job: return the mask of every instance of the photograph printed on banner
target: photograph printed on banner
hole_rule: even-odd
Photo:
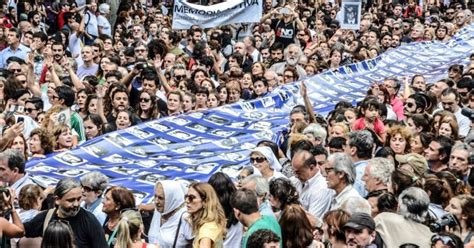
[[[142,167],[149,168],[156,166],[158,163],[157,161],[151,160],[139,160],[135,161],[135,163],[136,164]]]
[[[238,128],[242,128],[247,126],[250,125],[251,122],[247,121],[242,121],[244,122],[232,122],[229,126],[229,127]]]
[[[239,143],[239,141],[234,137],[230,137],[232,138],[222,139],[218,140],[213,142],[215,145],[220,147],[228,149],[233,147]]]
[[[184,171],[187,173],[195,173],[208,174],[212,172],[219,164],[217,163],[205,163],[203,164],[202,164],[194,166],[190,166]]]
[[[121,148],[131,145],[133,142],[130,140],[124,137],[120,134],[116,132],[115,132],[104,135],[104,139],[105,139],[109,141],[113,144]]]
[[[148,140],[147,141],[153,144],[158,145],[161,149],[165,150],[168,149],[164,146],[168,145],[176,143],[176,142],[160,137],[158,137]]]
[[[168,177],[164,175],[162,175],[155,173],[147,173],[147,174],[139,176],[137,179],[137,181],[147,184],[154,185],[156,184],[156,182],[168,179]]]
[[[80,148],[89,154],[95,157],[100,158],[104,156],[108,153],[109,153],[109,150],[97,144],[90,144],[92,145],[83,146]]]
[[[157,169],[163,171],[182,171],[182,167],[180,167],[176,165],[164,164],[165,165],[161,165],[156,168]]]
[[[240,105],[242,110],[245,111],[251,111],[255,110],[256,107],[253,101],[251,102],[239,102],[239,106]]]
[[[260,120],[267,117],[268,116],[267,114],[260,111],[251,111],[253,112],[242,113],[241,116],[243,118],[251,119],[256,120]]]
[[[159,154],[161,155],[154,155],[148,156],[149,159],[158,160],[158,161],[165,160],[170,160],[171,158],[170,156]]]
[[[248,156],[241,153],[235,152],[231,152],[229,153],[223,153],[218,156],[222,158],[222,159],[233,162],[241,161],[245,160]]]
[[[57,170],[57,168],[55,167],[50,166],[43,163],[38,163],[38,164],[34,166],[27,169],[27,171],[32,172],[40,172],[51,173]]]
[[[272,128],[272,123],[270,122],[262,121],[258,121],[249,126],[249,129],[258,130],[268,130]]]
[[[171,150],[177,153],[183,154],[192,152],[196,149],[195,146],[189,145],[181,147]]]
[[[199,164],[200,162],[200,160],[192,158],[181,158],[176,160],[179,162],[187,165],[189,165],[194,166]]]
[[[187,128],[194,130],[198,132],[205,133],[209,131],[210,127],[205,126],[198,123],[193,123],[189,125],[188,124]]]
[[[212,130],[210,133],[210,134],[221,137],[225,137],[226,138],[232,136],[235,132],[236,131],[224,130]]]
[[[290,96],[287,91],[283,90],[280,90],[278,93],[280,97],[281,100],[283,101],[287,101],[290,97]]]
[[[190,141],[196,144],[203,144],[212,142],[214,140],[202,137],[196,137],[190,140]]]
[[[137,145],[135,146],[131,146],[124,148],[125,151],[133,155],[144,158],[148,156],[148,154],[144,147],[145,146],[141,146]]]
[[[29,178],[33,179],[31,180],[40,186],[44,188],[46,188],[50,186],[55,186],[59,181],[59,180],[50,176],[40,175],[34,175]]]
[[[86,160],[76,155],[75,155],[68,151],[69,152],[67,152],[54,156],[54,159],[58,160],[58,161],[71,166],[76,166],[85,162],[86,162]]]
[[[161,132],[165,132],[171,129],[171,127],[161,124],[157,121],[150,121],[152,122],[148,122],[144,124],[149,127],[159,131]]]
[[[149,194],[145,192],[136,190],[133,189],[132,192],[134,196],[135,200],[135,202],[137,205],[141,204],[144,200]]]
[[[75,169],[58,169],[58,171],[54,173],[65,177],[78,177],[83,175],[89,172],[89,170],[82,169],[76,168],[78,169],[73,168]]]
[[[239,112],[239,111],[235,108],[230,105],[225,105],[221,107],[220,112],[223,113],[232,115],[236,117],[238,117],[240,113]]]
[[[125,175],[131,176],[135,173],[139,171],[139,169],[137,168],[129,168],[128,166],[124,166],[120,165],[121,166],[114,166],[106,169],[106,170],[120,174]]]
[[[244,167],[242,165],[234,164],[224,164],[226,165],[222,165],[219,170],[220,171],[228,175],[232,178],[236,178],[239,174],[240,170]]]
[[[140,128],[136,126],[132,126],[134,127],[127,128],[125,131],[130,133],[131,134],[141,139],[146,139],[151,137],[155,134],[150,132],[149,132]]]
[[[169,135],[182,140],[187,140],[191,138],[195,137],[195,135],[179,130],[174,130],[168,133],[168,135]]]
[[[217,125],[227,125],[230,121],[227,119],[226,118],[214,115],[210,115],[205,118],[204,119]]]
[[[169,119],[169,121],[180,126],[183,126],[188,124],[192,121],[186,119],[180,118],[171,118],[173,119]]]
[[[113,154],[107,157],[103,158],[103,160],[112,163],[118,163],[122,164],[127,163],[131,163],[133,160],[126,158],[119,154]]]
[[[216,152],[214,151],[209,151],[203,150],[205,151],[202,151],[198,154],[203,157],[208,157],[215,156],[216,154]]]
[[[268,130],[264,130],[260,131],[256,133],[255,133],[251,135],[257,139],[266,139],[271,140],[273,136],[273,132],[272,132]]]

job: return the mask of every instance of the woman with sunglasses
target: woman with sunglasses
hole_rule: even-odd
[[[223,237],[225,236],[226,228],[226,216],[215,191],[211,185],[207,183],[192,183],[189,187],[185,199],[187,209],[189,216],[187,219],[192,228],[192,233],[194,237],[192,248],[214,248],[223,247]]]
[[[255,147],[250,154],[250,164],[259,170],[262,175],[265,179],[270,182],[273,178],[287,178],[280,171],[282,167],[278,160],[275,156],[270,147]]]
[[[184,247],[188,242],[184,234],[186,230],[190,228],[187,222],[183,221],[183,217],[186,211],[185,205],[185,192],[181,185],[178,181],[166,180],[156,182],[155,189],[155,193],[154,197],[155,209],[148,234],[149,242],[152,244],[157,244],[161,247]]]
[[[117,186],[113,186],[105,191],[105,196],[103,200],[103,205],[102,210],[107,216],[104,223],[103,227],[108,245],[110,247],[114,247],[115,240],[117,237],[116,231],[114,235],[114,232],[118,226],[120,219],[121,212],[124,210],[131,209],[135,208],[135,199],[131,191],[123,187]]]
[[[157,99],[156,95],[152,93],[153,92],[146,90],[144,90],[140,93],[139,98],[139,103],[137,107],[138,111],[138,115],[141,120],[144,121],[152,120],[160,117],[160,113],[158,109],[158,106],[156,101]]]
[[[101,225],[103,225],[107,216],[105,212],[102,211],[103,205],[103,199],[102,195],[104,191],[108,185],[109,181],[108,177],[101,173],[96,171],[88,173],[80,178],[81,185],[83,189],[83,200],[80,206],[92,213],[93,213]]]

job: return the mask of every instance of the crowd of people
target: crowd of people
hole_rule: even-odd
[[[422,74],[403,79],[389,78],[371,85],[365,98],[356,105],[341,100],[326,117],[315,113],[304,84],[299,85],[305,105],[294,106],[288,117],[290,130],[280,143],[262,139],[249,153],[249,162],[234,179],[222,172],[214,173],[207,182],[194,182],[184,186],[181,181],[161,180],[155,183],[153,204],[137,204],[131,190],[110,183],[108,177],[97,171],[84,175],[80,179],[64,178],[53,187],[43,189],[33,181],[25,170],[25,161],[68,150],[100,135],[151,120],[209,109],[242,101],[266,97],[276,88],[327,70],[373,58],[407,43],[425,41],[447,41],[461,29],[472,23],[472,13],[464,1],[413,1],[364,1],[359,30],[341,29],[344,19],[340,1],[264,1],[263,13],[260,23],[241,23],[205,29],[195,25],[186,30],[172,30],[171,23],[173,10],[171,1],[89,1],[11,0],[4,3],[0,26],[0,180],[4,186],[0,188],[0,213],[1,247],[247,247],[251,248],[264,247],[474,247],[474,172],[474,133],[471,128],[474,117],[474,53],[467,64],[452,64],[444,79],[428,83]]]

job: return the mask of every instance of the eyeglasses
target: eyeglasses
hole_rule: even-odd
[[[144,49],[135,49],[134,51],[137,53],[142,53],[147,51]]]
[[[25,112],[28,113],[33,113],[31,112],[36,111],[36,109],[30,108],[25,108]]]
[[[452,12],[446,12],[447,15],[451,15],[455,13],[454,11]]]
[[[146,103],[150,102],[151,99],[149,98],[140,98],[140,102],[145,102]]]
[[[188,194],[187,194],[184,196],[185,200],[185,201],[189,202],[193,202],[196,198],[197,200],[197,196]]]
[[[401,28],[399,27],[393,27],[393,30],[399,30]]]
[[[410,102],[406,102],[405,104],[408,108],[412,108],[414,105],[414,103]]]
[[[185,75],[175,75],[174,78],[175,79],[179,81],[183,79],[184,77],[185,79]]]
[[[20,69],[9,69],[10,72],[22,72],[22,70]]]
[[[252,164],[256,162],[259,163],[261,163],[267,160],[265,157],[251,157],[250,159],[250,163]]]
[[[293,78],[293,75],[285,74],[284,77],[287,78]]]

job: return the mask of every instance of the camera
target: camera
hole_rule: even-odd
[[[454,227],[455,226],[460,225],[458,220],[454,215],[450,214],[446,214],[437,221],[429,225],[431,231],[434,232],[439,232],[444,230],[446,226],[450,227]]]
[[[142,70],[147,68],[148,66],[148,64],[146,63],[140,63],[136,65],[136,67],[138,70]]]
[[[468,108],[463,108],[461,112],[462,114],[463,115],[469,118],[471,121],[472,123],[474,120],[474,109]]]
[[[43,56],[38,54],[39,55],[35,55],[34,60],[34,62],[39,62],[43,61]]]

